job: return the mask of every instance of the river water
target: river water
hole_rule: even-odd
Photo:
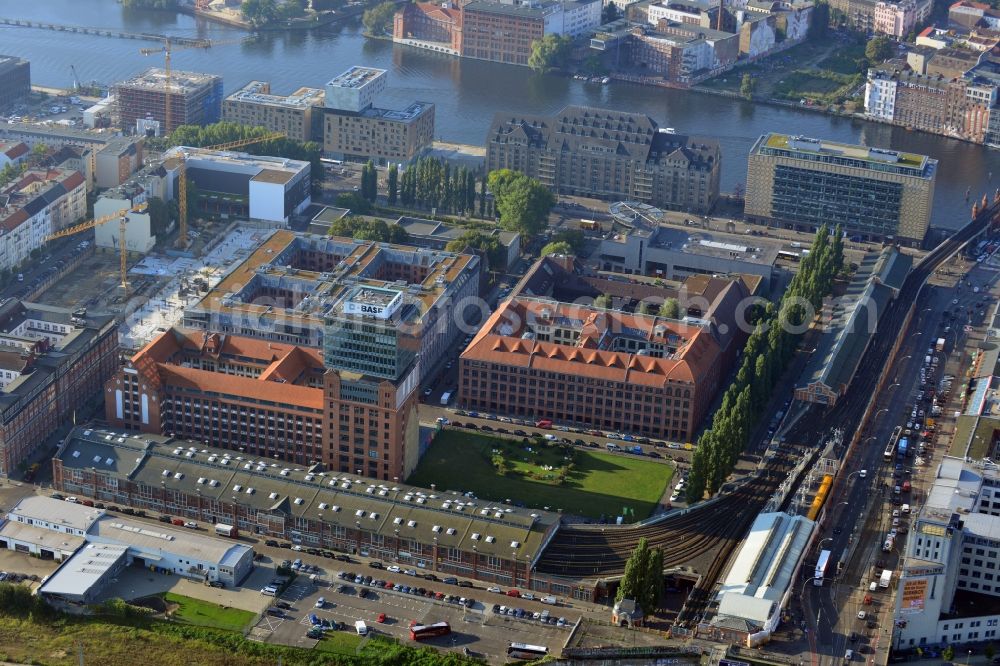
[[[436,135],[446,140],[481,145],[495,112],[552,113],[571,103],[645,113],[681,133],[702,134],[720,139],[723,153],[722,190],[729,191],[746,180],[746,156],[756,137],[771,130],[927,154],[940,160],[932,225],[952,229],[967,220],[971,203],[964,200],[967,187],[976,195],[1000,186],[1000,151],[942,137],[791,108],[759,105],[706,94],[617,83],[601,87],[564,77],[535,75],[525,68],[455,58],[363,38],[360,23],[324,28],[318,31],[268,34],[250,43],[238,43],[243,31],[170,12],[126,10],[112,0],[0,0],[0,17],[33,19],[47,22],[232,41],[206,51],[195,49],[174,51],[173,68],[221,74],[227,94],[252,79],[269,80],[275,93],[285,94],[300,86],[319,87],[352,64],[359,64],[389,69],[389,87],[379,104],[399,108],[417,99],[436,103]],[[115,82],[153,65],[163,66],[162,56],[143,56],[138,51],[155,43],[43,30],[0,26],[0,52],[29,59],[34,84],[69,88],[72,83],[71,63],[82,81]]]

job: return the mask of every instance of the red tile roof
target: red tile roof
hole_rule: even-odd
[[[721,348],[708,329],[650,316],[602,311],[584,307],[529,300],[511,299],[493,314],[461,356],[463,360],[474,360],[503,365],[534,368],[543,371],[600,378],[607,380],[652,386],[664,386],[669,382],[695,383],[711,374],[713,365],[720,362]],[[659,358],[599,348],[605,343],[605,335],[614,336],[619,327],[645,332],[648,340],[662,339],[671,334],[678,335],[677,353],[671,358]],[[539,317],[545,308],[555,315],[566,315],[583,322],[579,345],[546,342],[521,337],[527,329],[526,321]]]
[[[171,387],[175,386],[242,398],[272,402],[276,404],[313,409],[322,409],[324,400],[323,389],[300,386],[231,375],[180,366],[161,364],[159,368],[159,373],[164,385]]]

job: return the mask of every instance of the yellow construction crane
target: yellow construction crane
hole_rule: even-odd
[[[187,155],[181,150],[178,174],[178,224],[179,230],[177,242],[177,247],[186,248],[188,240],[187,197],[186,164]],[[235,149],[261,142],[284,138],[286,134],[278,132],[272,132],[257,137],[244,139],[210,146],[200,147],[201,150],[211,150],[222,151]]]
[[[120,280],[122,289],[127,289],[127,265],[126,232],[127,217],[130,212],[143,212],[148,208],[145,202],[131,208],[125,208],[108,215],[68,227],[49,235],[44,238],[45,242],[73,235],[77,233],[98,227],[115,219],[119,219]]]
[[[161,131],[161,136],[167,136],[170,132],[172,90],[171,85],[171,59],[173,51],[194,48],[200,48],[207,49],[214,44],[209,40],[203,40],[199,42],[180,45],[174,45],[169,36],[164,38],[163,46],[156,48],[146,48],[140,49],[140,53],[146,56],[160,53],[164,53],[165,63],[164,68],[165,72],[164,101],[165,108],[164,115],[164,125]]]

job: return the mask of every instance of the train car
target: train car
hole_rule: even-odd
[[[832,475],[825,475],[822,480],[807,515],[810,520],[815,520],[817,519],[831,488],[833,479]]]

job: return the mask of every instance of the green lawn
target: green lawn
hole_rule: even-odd
[[[178,604],[179,608],[173,612],[172,618],[176,621],[194,625],[234,631],[241,631],[255,616],[253,612],[232,608],[227,608],[215,603],[203,601],[189,597],[168,592],[164,594],[164,598],[167,602]]]
[[[851,75],[861,73],[858,66],[860,59],[864,58],[865,52],[865,43],[856,43],[843,45],[817,64],[818,68],[831,71],[840,74]]]
[[[814,74],[803,71],[798,71],[784,75],[782,80],[777,83],[774,88],[775,96],[795,100],[802,98],[824,99],[847,85],[847,80],[837,80],[840,78],[849,79],[844,75],[818,73]]]
[[[443,490],[471,491],[481,498],[499,501],[509,499],[533,508],[546,508],[596,518],[618,516],[627,506],[637,521],[649,516],[662,496],[673,473],[672,466],[633,456],[614,455],[594,450],[530,443],[452,430],[444,430],[439,433],[407,482],[422,487],[434,486]],[[512,474],[500,475],[493,464],[494,451],[500,452],[513,468]],[[571,461],[573,465],[563,484],[559,480],[559,470]],[[571,459],[565,458],[568,449]]]
[[[353,626],[348,625],[346,629],[342,631],[327,631],[322,638],[316,645],[313,650],[338,654],[352,655],[356,654],[357,649],[362,639],[354,630]],[[371,640],[364,650],[371,653],[373,646]]]

